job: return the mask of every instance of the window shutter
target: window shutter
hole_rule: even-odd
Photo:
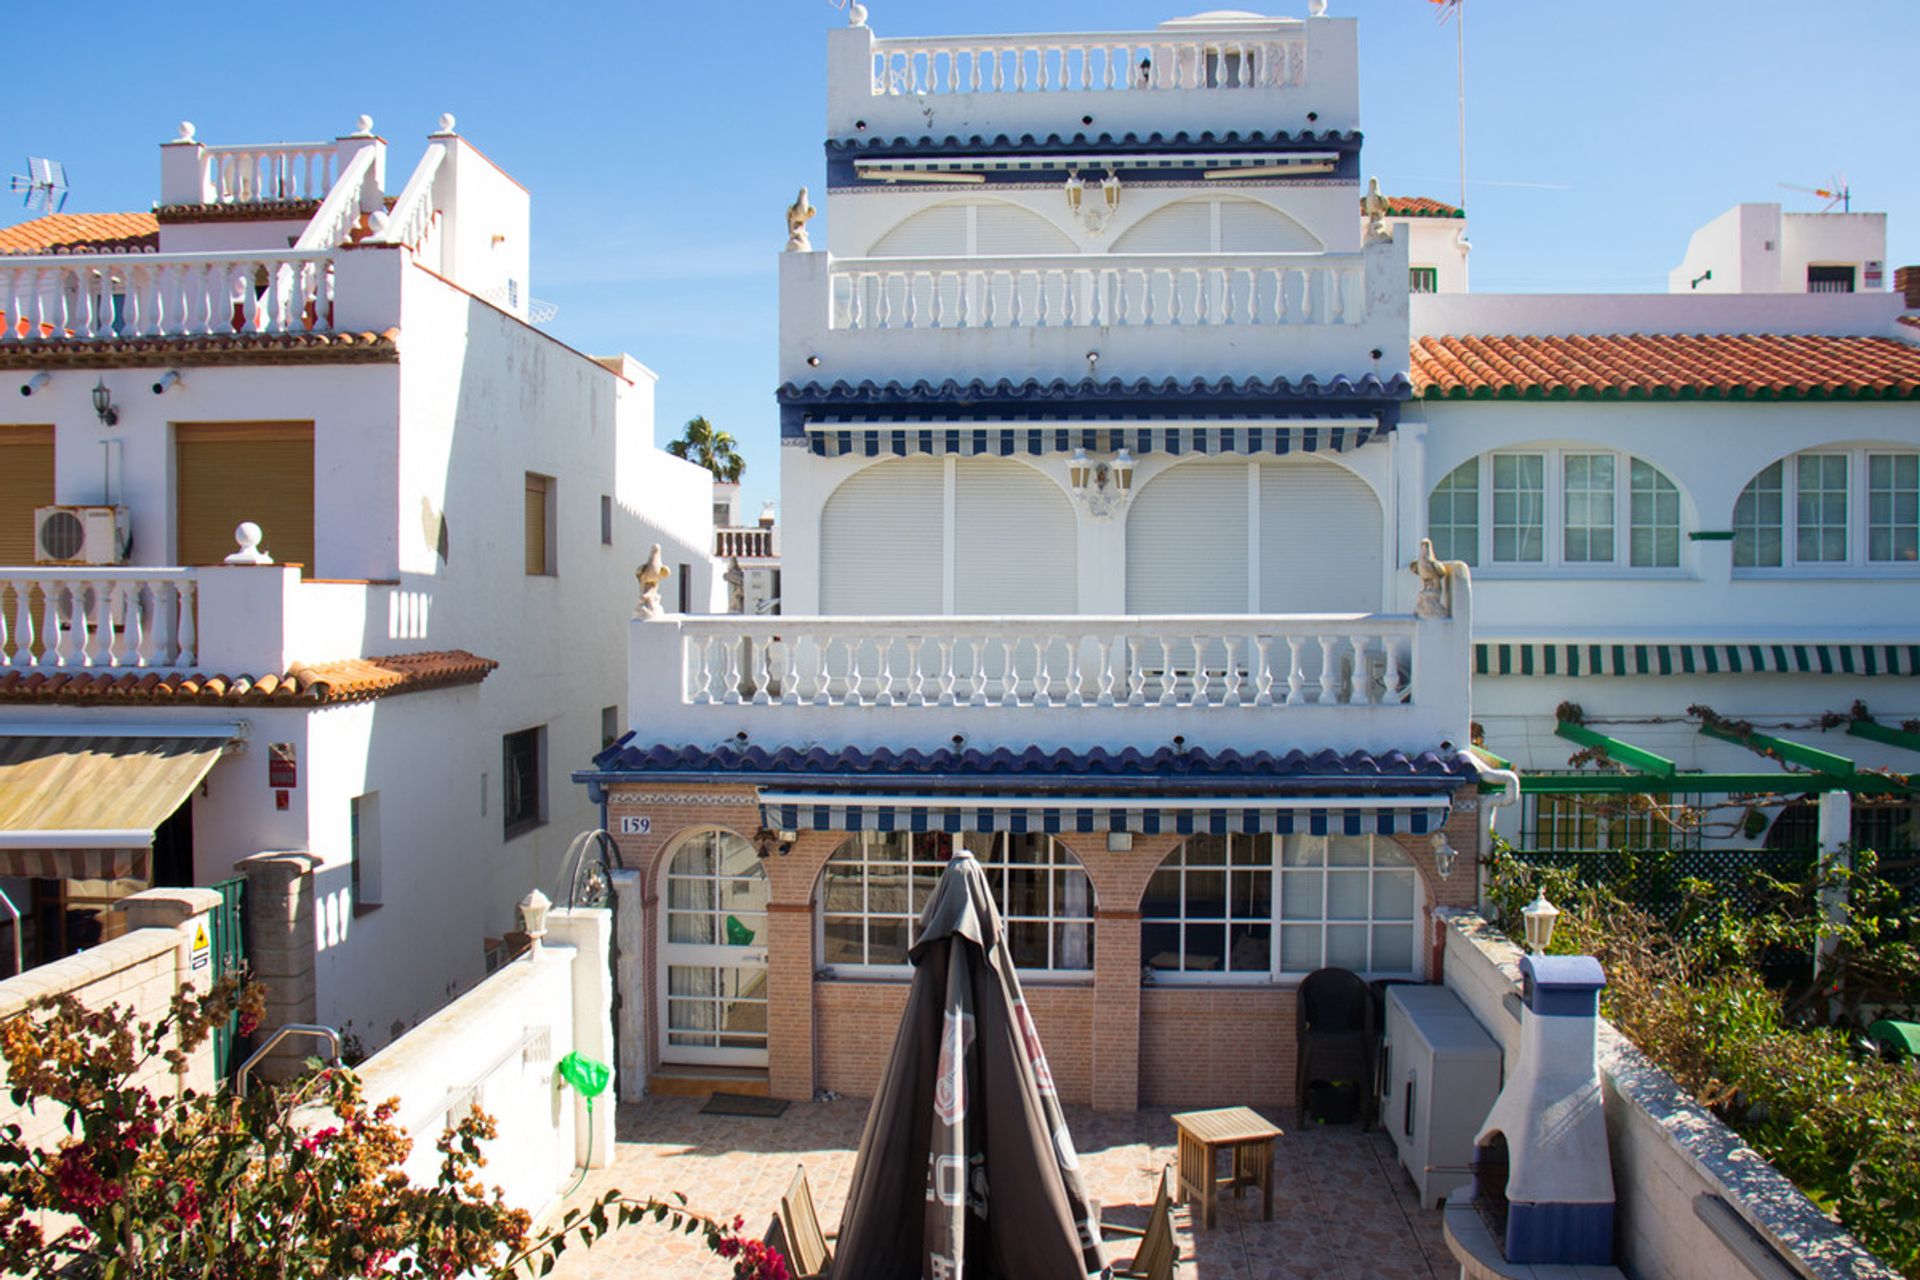
[[[1262,613],[1372,613],[1380,608],[1382,569],[1382,510],[1369,485],[1343,467],[1316,459],[1300,458],[1260,466],[1261,539],[1260,608]]]
[[[525,480],[524,523],[525,570],[528,575],[545,575],[549,573],[551,562],[548,544],[550,483],[549,478],[527,472]]]
[[[933,207],[912,215],[884,235],[871,249],[870,256],[891,257],[961,256],[967,253],[967,206],[961,202]]]
[[[1066,233],[1042,216],[1030,210],[1012,205],[985,203],[976,206],[976,253],[985,256],[1050,255],[1077,253],[1079,248]]]
[[[1077,613],[1077,532],[1073,505],[1057,485],[1035,469],[1019,462],[981,458],[956,460],[955,531],[955,613],[975,615],[1023,615]]]
[[[1142,614],[1242,614],[1248,611],[1248,508],[1246,463],[1200,462],[1179,464],[1146,483],[1135,496],[1127,515],[1127,611]]]
[[[30,565],[35,562],[34,511],[38,507],[55,503],[54,462],[54,430],[52,426],[0,426],[0,565]]]
[[[824,613],[874,616],[939,614],[942,610],[944,479],[942,461],[931,458],[913,458],[881,463],[854,474],[828,499],[821,516],[821,604]]]
[[[1270,206],[1249,200],[1221,200],[1220,205],[1220,251],[1229,253],[1318,252],[1323,248],[1321,242],[1296,220]]]
[[[1202,253],[1212,251],[1212,200],[1183,200],[1166,206],[1149,214],[1115,241],[1113,251],[1117,253]]]
[[[176,502],[175,522],[176,558],[183,565],[219,564],[236,549],[234,527],[247,520],[258,524],[263,532],[263,548],[279,564],[301,564],[303,578],[315,576],[314,441],[311,423],[179,424],[175,429]]]

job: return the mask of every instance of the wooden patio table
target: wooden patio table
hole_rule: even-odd
[[[1263,1219],[1271,1221],[1273,1210],[1273,1140],[1284,1132],[1248,1107],[1235,1107],[1175,1114],[1172,1118],[1177,1128],[1178,1180],[1181,1202],[1190,1203],[1197,1192],[1201,1204],[1203,1225],[1210,1230],[1214,1224],[1216,1203],[1220,1189],[1232,1188],[1237,1199],[1245,1186],[1260,1187],[1264,1198]],[[1232,1152],[1231,1176],[1223,1180],[1215,1178],[1216,1156],[1223,1147]]]

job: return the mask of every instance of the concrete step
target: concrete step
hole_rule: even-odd
[[[769,1078],[767,1069],[701,1065],[668,1064],[659,1068],[648,1077],[648,1091],[651,1096],[706,1097],[718,1091],[758,1097],[770,1096]]]

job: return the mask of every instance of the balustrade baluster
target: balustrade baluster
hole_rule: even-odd
[[[1053,706],[1050,657],[1053,646],[1051,639],[1040,637],[1031,640],[1035,653],[1034,672],[1032,680],[1032,691],[1028,705],[1039,707],[1049,707]]]
[[[1017,640],[1010,637],[1002,639],[1002,669],[1000,706],[1019,706],[1019,684],[1017,670]]]
[[[186,667],[192,667],[198,663],[197,646],[198,642],[197,619],[197,580],[189,579],[181,585],[178,591],[178,613],[174,637],[176,642],[170,660],[175,661]]]
[[[119,666],[116,648],[118,642],[112,610],[115,595],[121,585],[117,582],[110,581],[93,583],[93,599],[92,640],[88,666]]]
[[[926,702],[924,691],[925,673],[919,659],[920,650],[925,638],[917,635],[911,635],[906,639],[908,683],[906,703],[909,706],[924,706]]]
[[[1250,681],[1253,671],[1257,642],[1252,636],[1238,637],[1229,635],[1222,638],[1225,653],[1223,706],[1239,706],[1251,701],[1251,687],[1243,693],[1243,681]],[[1235,659],[1237,650],[1243,643],[1246,647],[1246,663],[1244,677],[1242,667]]]
[[[52,665],[62,667],[68,665],[70,658],[76,657],[71,648],[72,630],[63,625],[60,609],[62,593],[67,590],[67,584],[58,581],[48,583],[44,592],[46,614],[42,626],[43,648],[52,658]]]
[[[1354,634],[1349,640],[1352,651],[1351,687],[1347,701],[1350,705],[1371,705],[1370,673],[1367,664],[1368,637]]]
[[[1211,687],[1211,674],[1207,666],[1205,637],[1196,634],[1190,638],[1194,657],[1190,705],[1197,707],[1207,707],[1214,704]]]
[[[120,628],[118,652],[118,664],[136,667],[147,667],[147,630],[143,611],[144,587],[138,580],[122,583],[117,595],[117,614]]]
[[[1322,663],[1317,701],[1318,705],[1332,705],[1340,701],[1340,675],[1334,654],[1335,647],[1341,637],[1329,635],[1322,635],[1317,638],[1321,649]]]
[[[1302,657],[1303,647],[1303,637],[1289,635],[1286,639],[1289,649],[1289,672],[1287,680],[1287,696],[1285,700],[1287,705],[1301,705],[1305,700],[1305,674]]]
[[[1272,664],[1272,638],[1268,636],[1255,636],[1251,638],[1252,647],[1251,652],[1253,705],[1257,707],[1269,707],[1273,705],[1274,674]]]
[[[1172,706],[1177,704],[1178,694],[1178,679],[1171,639],[1164,633],[1157,637],[1161,655],[1160,690],[1159,705]]]
[[[1389,705],[1396,705],[1403,701],[1402,678],[1398,638],[1391,635],[1383,637],[1383,646],[1385,657],[1383,702]]]
[[[770,647],[773,641],[749,635],[742,639],[747,661],[746,681],[751,691],[749,704],[757,706],[770,705],[773,699],[771,693],[772,673]]]
[[[45,662],[52,656],[47,653],[44,644],[40,644],[41,653],[36,655],[33,650],[39,642],[39,624],[31,602],[33,586],[23,581],[16,588],[16,623],[13,633],[15,645],[13,660],[14,666],[33,667]],[[43,606],[46,589],[42,584]]]

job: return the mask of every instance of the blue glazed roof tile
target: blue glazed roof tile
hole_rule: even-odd
[[[829,158],[849,156],[876,158],[910,154],[916,156],[948,154],[1045,153],[1125,148],[1138,151],[1185,150],[1200,147],[1215,149],[1295,147],[1334,148],[1357,148],[1363,140],[1360,131],[1236,131],[1210,132],[1097,133],[997,135],[892,136],[827,140],[825,148]]]
[[[1279,375],[1273,378],[1165,379],[998,380],[890,381],[784,383],[775,394],[782,403],[816,406],[853,405],[1001,405],[1130,401],[1248,401],[1266,399],[1381,399],[1402,400],[1411,398],[1413,388],[1405,375],[1397,372],[1385,381],[1370,372],[1354,379],[1341,374],[1325,381],[1309,375],[1296,381]]]

